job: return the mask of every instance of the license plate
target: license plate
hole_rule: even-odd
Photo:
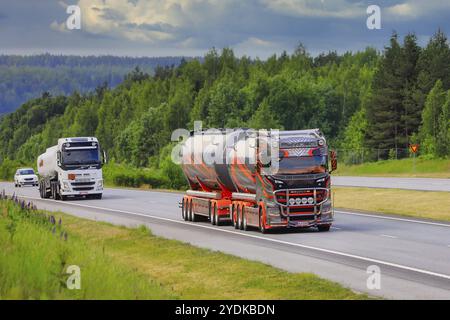
[[[298,227],[304,227],[309,226],[309,223],[307,222],[301,221],[297,221],[295,225]]]

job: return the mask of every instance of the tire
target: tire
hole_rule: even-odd
[[[189,209],[189,221],[196,222],[198,221],[197,215],[194,212],[194,207],[192,201],[191,202],[191,203],[189,207],[190,211]]]
[[[237,217],[238,211],[238,206],[233,205],[233,213],[232,222],[235,229],[238,229]]]
[[[212,205],[210,205],[210,221],[211,225],[216,225],[216,205],[214,204]]]
[[[267,229],[265,228],[263,213],[262,209],[260,207],[259,214],[259,229],[262,234],[263,234],[267,233]]]
[[[328,232],[330,230],[331,226],[332,225],[318,225],[317,227],[319,232]]]
[[[183,199],[182,204],[182,218],[184,221],[188,221],[188,207],[187,202],[189,202],[184,200],[186,199]]]
[[[222,221],[220,221],[220,217],[218,213],[218,208],[216,204],[214,207],[216,223],[214,223],[218,226],[221,226],[222,225]]]
[[[246,213],[245,212],[245,206],[243,206],[242,209],[242,230],[246,231],[248,230],[247,217]]]
[[[238,229],[243,230],[243,206],[240,205],[239,208],[238,213],[237,211],[238,217]]]
[[[191,201],[188,201],[187,206],[187,221],[192,221],[192,214],[191,209],[192,211],[191,206]]]
[[[235,224],[235,229],[240,229],[240,215],[241,207],[242,206],[238,205],[236,207],[236,212],[235,217],[236,215]]]

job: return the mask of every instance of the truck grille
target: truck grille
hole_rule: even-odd
[[[290,221],[307,221],[314,220],[314,215],[306,214],[302,215],[290,215],[289,218]]]
[[[76,191],[89,191],[95,189],[92,187],[74,187],[73,190]]]
[[[74,186],[93,186],[95,183],[95,181],[83,181],[79,182],[75,181],[76,182],[71,182],[71,185]]]

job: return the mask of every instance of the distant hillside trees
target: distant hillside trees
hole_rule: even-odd
[[[0,115],[12,111],[28,100],[41,96],[43,92],[48,92],[54,95],[69,95],[76,91],[83,93],[91,91],[106,81],[110,87],[114,87],[123,81],[125,75],[138,66],[143,74],[152,72],[156,68],[161,68],[175,66],[179,64],[182,58],[178,57],[150,58],[140,58],[105,56],[89,56],[85,57],[44,54],[40,55],[23,56],[13,55],[0,55]],[[131,76],[137,77],[137,73]]]

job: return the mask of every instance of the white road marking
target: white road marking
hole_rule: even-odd
[[[330,227],[333,229],[337,230],[341,230],[341,228],[337,227]]]
[[[225,233],[271,242],[303,248],[351,258],[377,264],[380,264],[401,269],[429,275],[450,280],[450,275],[438,273],[426,270],[380,260],[351,254],[327,249],[296,243],[260,236],[229,230],[219,228],[210,226],[197,224],[190,222],[186,222],[181,220],[177,220],[127,211],[107,208],[73,203],[56,201],[51,199],[43,199],[34,197],[20,196],[23,198],[41,201],[54,202],[59,204],[63,204],[94,209],[114,212],[159,220],[206,229],[219,231]]]
[[[383,219],[390,220],[401,221],[415,223],[440,226],[449,227],[450,227],[450,224],[441,223],[424,221],[418,220],[409,219],[392,217],[386,216],[368,214],[349,212],[345,211],[335,210],[335,212],[344,214],[360,216]]]
[[[396,239],[399,237],[384,234],[382,234],[379,236],[390,238]]]

